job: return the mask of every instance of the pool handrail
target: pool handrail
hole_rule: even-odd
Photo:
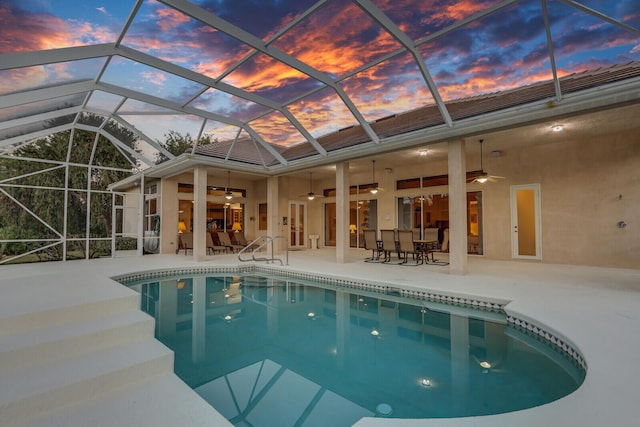
[[[288,242],[285,236],[275,236],[273,237],[265,235],[257,237],[238,252],[238,258],[240,262],[257,261],[264,261],[267,263],[273,263],[277,260],[282,265],[289,265],[288,258],[289,247]],[[282,259],[274,257],[274,251],[273,242],[278,239],[283,239],[285,242],[286,263],[283,263]],[[256,253],[270,243],[271,245],[271,258],[265,257],[260,257],[256,258]],[[251,252],[251,259],[243,259],[241,255],[250,249],[260,240],[264,240]]]

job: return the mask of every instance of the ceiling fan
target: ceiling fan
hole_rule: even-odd
[[[379,192],[385,190],[381,187],[379,187],[376,181],[375,172],[375,167],[376,159],[372,160],[372,181],[373,187],[369,189],[369,192],[374,195],[375,195]]]
[[[493,181],[497,179],[503,179],[505,178],[500,176],[490,175],[484,171],[483,164],[483,139],[479,139],[480,147],[480,152],[481,170],[476,175],[470,182],[477,182],[482,184],[488,181]]]
[[[316,198],[323,197],[325,196],[319,195],[314,193],[312,189],[312,172],[309,172],[309,191],[306,195],[302,195],[299,197],[305,197],[310,201],[314,200]]]

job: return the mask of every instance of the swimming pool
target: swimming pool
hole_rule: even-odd
[[[269,425],[350,425],[363,416],[407,418],[459,417],[507,412],[540,405],[557,399],[575,390],[584,380],[584,367],[573,351],[544,339],[538,327],[508,318],[500,308],[488,303],[461,304],[461,300],[438,300],[424,294],[404,299],[395,288],[363,287],[350,283],[313,283],[306,276],[282,277],[253,272],[227,274],[166,275],[127,283],[142,293],[142,308],[156,317],[156,336],[176,353],[175,371],[180,377],[234,424]]]

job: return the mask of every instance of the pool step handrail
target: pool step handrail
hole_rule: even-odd
[[[275,261],[279,261],[281,265],[289,265],[288,260],[289,247],[288,242],[285,236],[275,236],[273,237],[264,235],[258,237],[248,244],[238,252],[238,258],[240,262],[257,261],[264,261],[267,263],[274,263]],[[273,241],[280,239],[285,240],[285,245],[286,263],[284,263],[282,259],[274,257],[274,252]],[[271,257],[256,257],[256,253],[269,244],[271,244]],[[251,253],[251,258],[243,259],[242,254],[246,252],[260,241],[262,241]]]

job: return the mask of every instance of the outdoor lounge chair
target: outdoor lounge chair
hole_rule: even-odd
[[[213,236],[212,236],[211,232],[207,232],[206,240],[207,248],[207,252],[215,255],[216,251],[221,252],[225,251],[225,253],[229,251],[227,247],[223,245],[222,245],[218,242],[214,242]]]
[[[178,236],[178,249],[175,253],[179,253],[180,250],[184,250],[185,255],[187,255],[187,251],[191,250],[192,252],[193,250],[193,236],[191,232],[183,232],[185,233],[180,233]]]
[[[217,232],[221,245],[223,245],[233,252],[238,252],[245,247],[237,244],[233,244],[230,237],[228,233],[223,231],[218,231],[220,232]]]
[[[249,245],[249,243],[246,238],[246,237],[242,231],[239,231],[234,233],[235,240],[234,244],[240,245],[243,248],[247,248],[247,250],[251,251],[257,248],[259,245],[255,244]],[[246,247],[249,246],[248,248]]]

